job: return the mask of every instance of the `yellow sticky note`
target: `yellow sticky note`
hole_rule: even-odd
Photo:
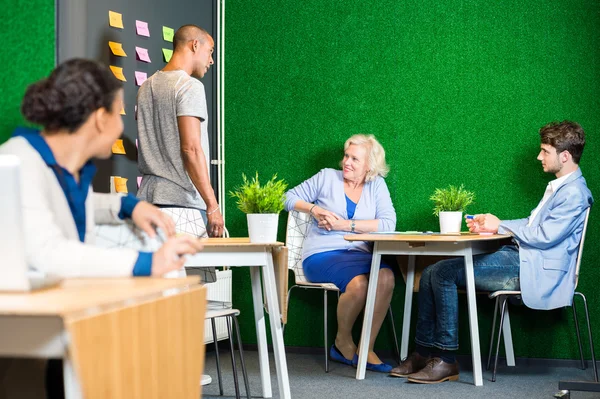
[[[173,29],[169,27],[164,26],[162,27],[163,33],[163,38],[164,40],[169,42],[173,42],[174,31]]]
[[[127,55],[124,50],[121,43],[109,41],[108,43],[111,50],[113,54],[117,56],[126,57]]]
[[[163,48],[162,50],[165,62],[169,62],[171,60],[173,52],[173,50],[171,50]]]
[[[114,144],[113,142],[112,149],[112,153],[115,154],[126,154],[122,139],[117,139]]]
[[[122,18],[122,14],[113,11],[109,11],[109,25],[112,27],[124,29]]]
[[[125,82],[127,81],[123,73],[123,68],[110,65],[110,68],[116,78],[120,80]]]
[[[111,176],[111,179],[114,184],[114,191],[118,193],[128,193],[127,184],[128,179],[126,178],[121,177],[117,176]]]
[[[124,107],[123,107],[120,112],[120,115],[126,115],[126,113]]]

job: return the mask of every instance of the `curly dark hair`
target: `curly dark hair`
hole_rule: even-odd
[[[561,122],[551,122],[541,128],[539,132],[542,145],[543,144],[550,145],[556,149],[557,153],[568,151],[571,155],[574,162],[578,165],[585,145],[585,133],[582,127],[576,122],[566,120]]]
[[[21,105],[21,112],[28,121],[43,126],[47,133],[62,129],[72,132],[76,131],[96,109],[104,108],[110,112],[116,93],[122,86],[121,82],[115,78],[111,71],[102,64],[95,61],[83,59],[71,59],[60,64],[48,77],[30,85],[27,89]]]

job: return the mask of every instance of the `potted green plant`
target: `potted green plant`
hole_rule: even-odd
[[[235,199],[239,209],[247,215],[249,237],[251,242],[259,243],[274,242],[277,240],[277,230],[279,213],[284,209],[284,198],[287,185],[283,180],[278,180],[276,174],[262,186],[259,181],[258,172],[256,172],[255,177],[250,180],[242,173],[243,184],[230,191],[230,196]]]
[[[440,231],[442,234],[447,233],[456,233],[461,231],[462,219],[462,213],[465,212],[466,208],[474,202],[475,198],[475,194],[471,191],[466,190],[462,184],[458,187],[451,185],[447,188],[441,189],[437,188],[429,199],[434,202],[434,215],[439,216],[440,224]]]

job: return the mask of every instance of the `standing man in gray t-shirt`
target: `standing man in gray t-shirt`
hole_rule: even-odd
[[[209,143],[207,127],[208,116],[204,86],[197,78],[202,78],[214,62],[212,56],[214,41],[206,31],[196,25],[184,25],[175,32],[173,43],[174,51],[171,59],[163,69],[158,71],[143,83],[139,90],[137,100],[138,138],[138,165],[142,175],[142,182],[138,192],[138,197],[161,207],[199,210],[208,227],[206,232],[211,236],[221,236],[223,232],[223,219],[209,179]],[[194,217],[186,215],[186,219],[190,220]]]

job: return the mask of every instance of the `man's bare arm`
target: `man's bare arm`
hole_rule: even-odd
[[[207,205],[209,235],[214,236],[221,236],[223,232],[223,226],[224,224],[213,189],[210,183],[209,172],[205,160],[205,155],[202,149],[200,137],[201,127],[201,122],[199,118],[191,116],[177,116],[180,139],[181,153],[184,167],[194,185],[197,189]]]

